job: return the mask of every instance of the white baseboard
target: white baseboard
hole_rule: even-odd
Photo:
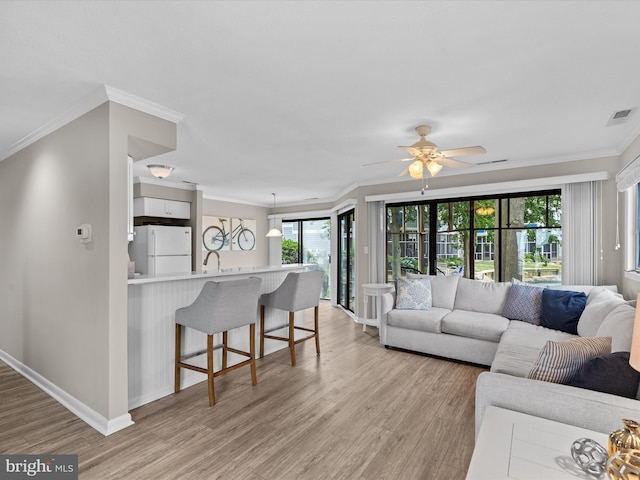
[[[143,395],[131,398],[129,400],[128,408],[131,410],[160,399],[166,396],[174,394],[174,386],[159,389],[151,392],[147,392]],[[181,391],[189,387],[207,380],[207,375],[190,371],[183,371],[181,386]]]
[[[134,424],[129,413],[120,416],[113,419],[107,419],[103,416],[80,401],[27,366],[23,364],[10,355],[0,349],[0,359],[7,364],[17,372],[26,378],[69,410],[103,435],[107,436]]]

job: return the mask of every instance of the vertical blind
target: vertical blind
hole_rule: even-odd
[[[596,285],[601,283],[601,262],[599,233],[601,229],[601,223],[599,219],[598,198],[599,182],[589,181],[564,185],[562,192],[562,223],[563,239],[562,243],[563,253],[562,283],[568,285]]]

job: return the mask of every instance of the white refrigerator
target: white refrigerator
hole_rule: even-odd
[[[192,272],[191,261],[191,227],[187,227],[156,225],[134,227],[134,240],[129,245],[129,251],[130,259],[135,262],[135,272],[143,274],[157,276],[169,274],[188,273]]]

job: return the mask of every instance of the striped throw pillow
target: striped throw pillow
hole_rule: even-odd
[[[574,376],[589,360],[597,355],[611,353],[611,337],[579,337],[563,341],[548,341],[540,352],[537,360],[527,374],[526,378],[556,383],[568,383]]]

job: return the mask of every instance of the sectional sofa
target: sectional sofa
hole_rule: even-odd
[[[640,419],[640,404],[638,390],[640,375],[627,364],[636,309],[616,293],[616,287],[558,286],[544,288],[509,282],[484,282],[453,276],[411,276],[406,280],[399,279],[395,294],[384,294],[382,298],[383,316],[380,327],[380,340],[383,345],[488,366],[490,370],[479,375],[476,387],[476,429],[477,433],[487,405],[494,405],[606,433],[621,427],[621,418]],[[575,362],[556,368],[565,348],[577,348]],[[429,283],[426,306],[424,288],[418,286]],[[415,303],[413,297],[419,297],[423,303]]]

